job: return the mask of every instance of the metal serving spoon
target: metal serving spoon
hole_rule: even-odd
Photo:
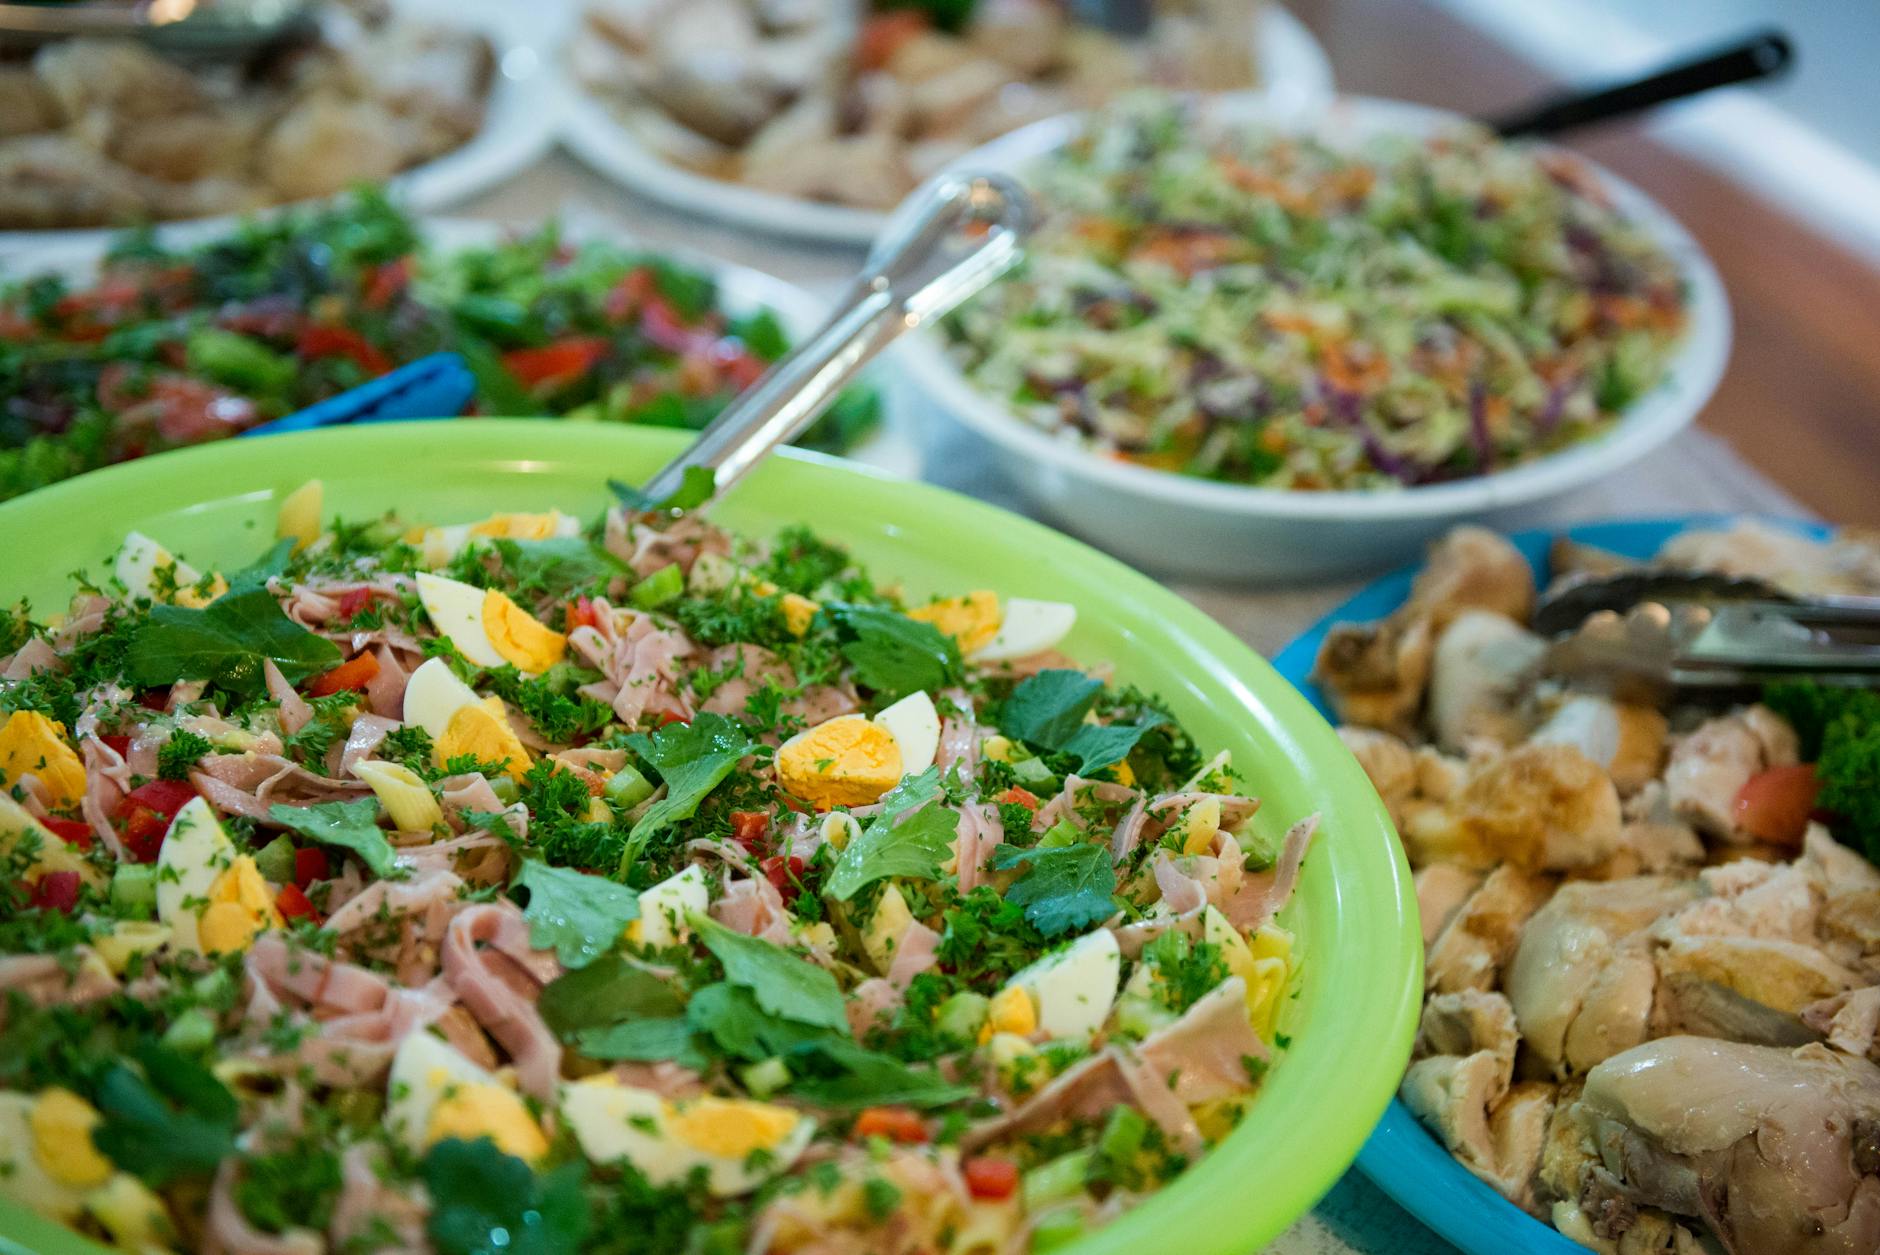
[[[239,61],[275,44],[308,35],[316,28],[318,0],[104,0],[83,0],[77,3],[0,3],[0,47],[27,48],[78,36],[136,39],[182,59]]]
[[[647,500],[664,501],[679,492],[693,467],[712,472],[714,493],[722,495],[776,447],[801,433],[873,357],[904,333],[939,318],[1011,267],[1019,259],[1021,243],[1035,219],[1030,199],[1018,185],[1001,175],[944,176],[893,216],[843,300],[824,326],[778,362],[750,389],[730,404],[683,454],[651,477],[641,489]]]

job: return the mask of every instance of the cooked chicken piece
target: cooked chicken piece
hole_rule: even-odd
[[[1829,1045],[1850,1055],[1871,1057],[1880,1062],[1880,986],[1870,986],[1840,994],[1802,1008],[1800,1014],[1802,1022],[1825,1036]]]
[[[909,87],[909,101],[917,132],[927,136],[944,136],[958,131],[989,102],[995,100],[1008,79],[1010,70],[996,61],[976,57],[944,73],[926,78]]]
[[[1407,607],[1429,616],[1439,630],[1464,609],[1474,608],[1492,611],[1520,623],[1526,623],[1533,609],[1535,590],[1532,571],[1519,551],[1504,537],[1483,527],[1463,526],[1452,530],[1431,547],[1426,565],[1415,580]]]
[[[1862,594],[1880,591],[1880,548],[1858,534],[1823,543],[1783,528],[1748,519],[1724,531],[1689,531],[1669,540],[1658,555],[1657,564],[1678,569],[1707,571],[1762,579],[1793,595]]]
[[[1525,924],[1503,980],[1524,1040],[1534,1057],[1557,1078],[1579,1073],[1605,1057],[1646,1040],[1657,977],[1649,944],[1641,931],[1654,920],[1687,904],[1696,895],[1695,885],[1659,877],[1642,877],[1609,882],[1569,882]]]
[[[1718,982],[1680,971],[1660,980],[1652,1020],[1652,1036],[1691,1035],[1751,1044],[1792,1048],[1820,1040],[1823,1034],[1811,1027],[1799,1013],[1785,1012],[1753,1000]]]
[[[642,53],[650,50],[656,32],[674,10],[683,6],[684,0],[589,0],[583,17],[592,32],[624,47]],[[573,41],[577,49],[594,41],[578,39]]]
[[[1461,1164],[1519,1206],[1533,1207],[1532,1181],[1539,1162],[1553,1098],[1553,1085],[1528,1081],[1506,1090],[1494,1057],[1486,1051],[1463,1057],[1445,1055],[1422,1059],[1410,1065],[1400,1088],[1400,1095],[1417,1117],[1438,1133]]]
[[[1627,1200],[1700,1220],[1730,1255],[1869,1255],[1880,1248],[1880,1067],[1813,1044],[1791,1051],[1682,1036],[1652,1041],[1607,1060],[1590,1072],[1576,1111],[1597,1147],[1603,1165]]]
[[[904,151],[904,161],[910,177],[917,182],[926,180],[971,150],[976,145],[954,138],[918,140],[907,144]]]
[[[1071,95],[1091,106],[1115,94],[1120,85],[1140,84],[1143,67],[1130,47],[1102,32],[1078,25],[1066,37],[1062,51],[1063,67],[1057,79]]]
[[[1610,1209],[1615,1222],[1623,1227],[1616,1237],[1604,1237],[1600,1231],[1610,1226],[1592,1220],[1580,1201],[1557,1201],[1552,1205],[1551,1220],[1561,1233],[1599,1255],[1714,1255],[1704,1242],[1664,1212],[1616,1199],[1601,1199]]]
[[[1426,988],[1439,993],[1493,989],[1504,963],[1513,955],[1525,922],[1546,902],[1555,884],[1551,877],[1527,873],[1510,864],[1495,868],[1443,928],[1429,948],[1426,964]]]
[[[353,70],[369,95],[397,116],[422,124],[421,152],[439,152],[470,140],[482,126],[485,101],[496,65],[489,43],[476,33],[415,23],[392,23],[348,54]]]
[[[1357,760],[1395,820],[1399,817],[1401,806],[1417,794],[1416,756],[1407,743],[1392,734],[1363,726],[1343,725],[1337,729],[1337,735]]]
[[[1805,834],[1802,857],[1796,862],[1822,890],[1823,904],[1817,923],[1817,939],[1828,954],[1874,980],[1880,981],[1880,871],[1858,854],[1837,844],[1821,824],[1811,824]]]
[[[1207,6],[1235,11],[1204,15],[1169,14],[1158,20],[1152,30],[1147,56],[1147,74],[1155,83],[1197,91],[1228,91],[1242,88],[1258,79],[1257,53],[1258,49],[1257,12],[1253,5]]]
[[[1673,816],[1663,784],[1653,780],[1622,802],[1622,822],[1619,846],[1609,858],[1583,872],[1588,879],[1607,880],[1675,871],[1694,871],[1706,856],[1704,844],[1690,824]]]
[[[1685,974],[1714,982],[1750,1000],[1778,1011],[1794,1014],[1811,1004],[1859,985],[1860,975],[1841,965],[1814,946],[1790,941],[1749,936],[1690,935],[1671,933],[1657,953],[1657,967],[1662,978]]]
[[[884,209],[893,208],[914,185],[901,159],[899,143],[892,137],[876,132],[853,136],[843,136],[787,149],[780,147],[747,154],[742,175],[747,183],[789,195]]]
[[[1424,687],[1429,677],[1433,647],[1432,626],[1425,617],[1401,618],[1401,612],[1375,625],[1339,623],[1329,631],[1316,660],[1311,678],[1325,693],[1339,721],[1409,735],[1423,700]]]
[[[1542,1201],[1576,1200],[1580,1196],[1582,1169],[1598,1161],[1593,1147],[1572,1110],[1573,1104],[1577,1102],[1583,1082],[1582,1078],[1570,1078],[1559,1085],[1556,1094],[1556,1104],[1550,1117],[1535,1181],[1537,1195]]]
[[[945,75],[980,58],[980,53],[964,41],[941,32],[929,30],[906,40],[898,47],[886,67],[889,72],[908,85],[913,86]]]
[[[1530,729],[1524,708],[1547,646],[1544,640],[1497,612],[1470,609],[1459,613],[1438,637],[1433,653],[1428,696],[1427,720],[1441,747],[1460,752],[1485,744],[1499,750],[1518,742]]]
[[[1444,802],[1453,798],[1467,783],[1469,776],[1469,764],[1464,760],[1445,755],[1431,747],[1419,746],[1415,752],[1416,776],[1416,791],[1419,798],[1435,802]]]
[[[851,130],[877,131],[898,136],[913,134],[916,119],[909,89],[892,75],[877,72],[857,75],[842,98],[841,114]],[[804,97],[797,106],[781,115],[762,131],[752,143],[753,148],[775,140],[770,136],[773,129],[805,103],[823,104],[825,97],[820,94]],[[831,112],[830,133],[835,131],[835,114]]]
[[[1476,770],[1452,800],[1409,816],[1403,835],[1414,866],[1448,860],[1482,868],[1503,860],[1534,870],[1566,870],[1594,866],[1618,849],[1620,833],[1620,804],[1611,779],[1579,750],[1563,745],[1524,745]]]
[[[357,183],[381,181],[396,173],[405,159],[391,118],[382,107],[366,101],[324,97],[303,102],[287,114],[268,134],[259,153],[259,173],[276,193],[288,200],[334,195]]]
[[[1481,872],[1447,863],[1434,863],[1418,870],[1414,875],[1424,946],[1429,947],[1447,924],[1482,884],[1484,877]]]
[[[619,113],[623,125],[655,151],[680,164],[709,172],[721,169],[734,160],[733,150],[685,127],[656,106],[646,104],[623,109]],[[786,111],[772,126],[789,116],[792,111]],[[798,108],[808,102],[799,102]]]
[[[146,118],[198,110],[212,104],[194,75],[150,50],[147,45],[131,40],[78,39],[46,44],[34,55],[33,68],[68,120],[96,111]]]
[[[1690,734],[1674,741],[1664,778],[1674,811],[1706,833],[1733,842],[1745,842],[1751,839],[1736,826],[1733,803],[1743,786],[1755,775],[1768,768],[1795,764],[1800,751],[1793,730],[1775,713],[1758,705],[1706,721]]]
[[[1486,1052],[1495,1059],[1502,1075],[1496,1097],[1505,1092],[1512,1079],[1515,1057],[1520,1040],[1512,1006],[1502,994],[1471,989],[1431,995],[1425,1004],[1412,1057],[1422,1058],[1443,1055],[1463,1056]]]
[[[741,145],[754,136],[787,101],[788,92],[776,85],[763,58],[764,41],[752,13],[741,0],[695,0],[669,11],[654,29],[638,86],[645,96],[687,127],[723,144]]]
[[[0,221],[22,228],[62,228],[127,224],[152,215],[163,191],[151,180],[104,158],[95,148],[61,135],[47,134],[0,141]]]
[[[35,73],[27,67],[0,67],[0,139],[44,131],[57,126],[62,119],[58,102]]]
[[[967,36],[976,51],[1002,62],[1011,74],[1028,78],[1037,76],[1057,65],[1063,57],[1065,38],[1072,26],[1063,7],[1045,0],[983,0],[974,9]]]
[[[1608,550],[1574,541],[1561,535],[1551,542],[1549,552],[1549,570],[1555,581],[1581,576],[1603,577],[1617,574],[1638,568],[1642,563]]]
[[[1572,745],[1609,773],[1622,797],[1632,796],[1657,776],[1664,758],[1668,723],[1663,713],[1642,704],[1617,702],[1600,696],[1574,695],[1560,704],[1529,740],[1534,743]]]
[[[237,178],[248,176],[255,143],[265,123],[260,111],[225,105],[212,112],[188,113],[165,117],[123,119],[111,143],[111,155],[129,167],[152,177],[179,183],[214,177]]]

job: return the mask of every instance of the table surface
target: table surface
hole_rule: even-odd
[[[556,212],[585,231],[623,231],[644,244],[680,246],[771,272],[831,301],[861,258],[853,251],[758,238],[660,209],[610,185],[565,154],[554,153],[502,189],[464,207],[463,215],[531,225]],[[1695,429],[1682,435],[1648,459],[1568,501],[1535,511],[1523,526],[1542,526],[1624,514],[1662,515],[1714,511],[1747,511],[1780,516],[1805,513],[1796,501],[1744,463],[1720,439]],[[1355,1170],[1340,1180],[1314,1210],[1268,1248],[1274,1255],[1446,1255],[1455,1249],[1429,1232]],[[1361,586],[1359,581],[1280,591],[1254,591],[1181,583],[1170,585],[1267,656]],[[941,443],[931,451],[929,480],[1017,509],[1020,502],[982,460]],[[916,470],[918,459],[907,433],[899,433],[889,458],[899,469]]]

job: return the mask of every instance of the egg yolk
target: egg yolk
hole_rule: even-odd
[[[980,1035],[982,1042],[988,1041],[994,1033],[1008,1033],[1028,1038],[1037,1028],[1037,1009],[1029,991],[1019,986],[1008,986],[993,997],[988,1007],[987,1018]]]
[[[36,1155],[49,1176],[64,1185],[85,1189],[101,1185],[112,1175],[113,1165],[95,1148],[91,1133],[100,1120],[99,1112],[77,1094],[62,1088],[52,1088],[45,1091],[32,1108],[29,1118]]]
[[[507,513],[495,515],[470,527],[470,535],[521,540],[542,540],[554,537],[559,517],[555,511],[545,513]]]
[[[226,579],[218,573],[212,575],[206,591],[201,590],[196,582],[178,589],[173,598],[174,604],[188,608],[202,608],[217,600],[229,590]]]
[[[488,1136],[502,1152],[530,1161],[540,1159],[548,1150],[548,1140],[517,1094],[497,1084],[458,1083],[439,1099],[434,1108],[426,1130],[427,1143],[452,1138],[469,1141]]]
[[[443,735],[434,744],[434,759],[441,769],[452,759],[472,754],[478,762],[506,762],[505,773],[518,779],[525,775],[530,764],[528,752],[505,719],[490,708],[497,702],[492,698],[487,703],[462,706],[453,713]]]
[[[691,1148],[722,1158],[742,1160],[756,1150],[773,1150],[792,1132],[800,1118],[795,1111],[775,1105],[746,1101],[703,1097],[683,1105],[669,1109],[664,1123],[671,1135]]]
[[[4,772],[4,786],[10,787],[26,774],[33,774],[44,784],[54,805],[66,805],[81,800],[85,792],[86,772],[79,755],[65,742],[63,725],[36,711],[19,710],[12,713],[0,728],[0,772]]]
[[[902,774],[902,754],[891,732],[858,714],[832,719],[785,742],[776,755],[776,765],[782,785],[793,795],[824,811],[840,806],[859,806],[873,803],[899,782]]]
[[[273,904],[273,897],[253,858],[242,854],[214,882],[208,895],[209,903],[203,910],[198,923],[198,940],[203,953],[211,954],[246,949],[256,935],[269,928],[280,927],[282,922]]]
[[[962,652],[971,653],[989,644],[997,633],[1003,619],[996,594],[988,590],[976,590],[962,596],[940,600],[910,609],[907,613],[909,618],[928,623],[955,640]]]
[[[567,636],[548,628],[500,591],[490,590],[484,598],[481,615],[482,626],[492,646],[499,655],[523,672],[542,673],[564,658]]]

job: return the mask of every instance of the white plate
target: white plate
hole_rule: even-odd
[[[413,212],[428,212],[456,203],[498,184],[531,165],[551,147],[559,124],[557,113],[563,97],[551,84],[555,52],[570,16],[564,7],[552,3],[535,10],[515,0],[394,0],[398,13],[441,24],[464,25],[482,32],[490,39],[497,59],[482,130],[465,145],[395,176],[387,185],[394,197]],[[54,242],[93,243],[100,248],[116,230],[89,229],[0,231],[0,254],[9,258],[23,249]],[[229,215],[168,224],[222,231],[240,219]],[[258,210],[256,217],[279,213],[284,205]]]
[[[799,343],[824,325],[829,303],[774,275],[681,248],[645,244],[620,231],[600,215],[566,214],[562,227],[570,240],[603,239],[622,247],[657,254],[713,277],[725,311],[743,317],[767,308],[776,314],[792,344]],[[5,258],[3,278],[8,282],[52,273],[73,282],[84,282],[94,275],[107,249],[110,232],[91,232],[78,239],[76,233],[63,233],[66,238],[42,241]],[[438,218],[419,221],[422,238],[430,247],[448,250],[491,244],[508,234],[533,228],[531,224],[506,224],[479,220]],[[913,442],[890,426],[885,415],[882,424],[846,456],[850,459],[902,476],[918,476],[920,456]],[[158,241],[174,248],[201,242],[226,232],[227,226],[196,221],[157,228]],[[871,378],[870,384],[880,390],[880,380]]]
[[[1072,439],[1048,433],[1014,415],[1005,404],[974,387],[947,357],[936,332],[920,332],[899,346],[888,395],[894,418],[904,430],[960,429],[997,454],[987,461],[1023,471],[1007,475],[1026,498],[1062,524],[1144,568],[1175,574],[1253,582],[1295,581],[1384,568],[1413,557],[1428,540],[1462,520],[1492,517],[1599,480],[1653,450],[1690,423],[1714,391],[1728,358],[1732,325],[1725,291],[1708,257],[1677,221],[1639,190],[1589,162],[1621,211],[1645,228],[1677,263],[1688,287],[1689,327],[1657,388],[1632,403],[1609,432],[1553,455],[1484,477],[1388,492],[1300,492],[1239,486],[1156,470],[1094,454]],[[1337,144],[1381,133],[1424,134],[1459,122],[1455,114],[1400,102],[1344,97],[1332,109],[1282,110],[1250,93],[1215,96],[1207,106],[1219,119],[1309,130]],[[1068,143],[1084,126],[1083,115],[1069,115],[1028,126],[962,157],[952,169],[1014,171]]]
[[[760,233],[863,247],[878,235],[889,214],[776,194],[702,174],[669,161],[628,129],[607,104],[588,94],[569,72],[562,76],[561,138],[566,147],[599,172],[631,190],[685,212],[742,226]],[[1323,49],[1306,27],[1277,4],[1263,9],[1258,34],[1261,87],[1256,94],[1289,111],[1328,101],[1333,89],[1332,69]],[[577,23],[569,38],[584,38]]]

